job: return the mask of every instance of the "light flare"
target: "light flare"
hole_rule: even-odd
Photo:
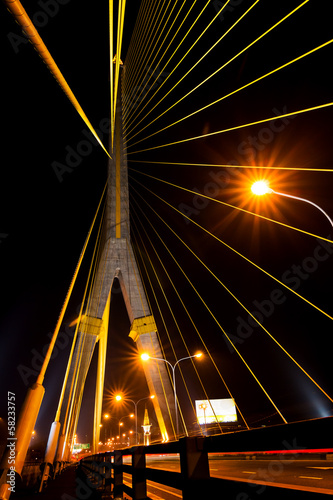
[[[268,181],[264,180],[260,180],[255,182],[254,182],[251,187],[252,192],[256,195],[261,196],[265,194],[273,192],[272,191],[272,190],[269,186]]]

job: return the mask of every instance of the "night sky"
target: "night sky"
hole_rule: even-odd
[[[250,325],[248,315],[161,220],[158,214],[248,309],[263,318],[263,326],[283,345],[332,397],[331,346],[332,320],[315,310],[199,228],[199,224],[332,316],[331,283],[333,268],[333,245],[235,210],[158,181],[152,176],[332,240],[333,229],[321,212],[304,203],[276,196],[254,199],[249,190],[252,180],[264,175],[274,189],[312,200],[333,217],[332,172],[263,171],[263,166],[332,168],[331,107],[292,118],[261,124],[170,147],[135,153],[139,150],[330,102],[332,94],[332,45],[160,134],[129,148],[129,171],[133,241],[141,265],[154,266],[167,296],[177,325],[166,303],[153,270],[149,271],[150,281],[144,277],[167,358],[175,361],[170,345],[171,337],[178,358],[188,355],[179,334],[178,325],[191,353],[205,349],[171,283],[177,290],[250,426],[281,422],[221,332],[217,321],[224,327],[288,421],[332,415],[333,406],[257,326]],[[6,391],[15,392],[19,408],[28,386],[32,384],[59,313],[106,180],[107,156],[96,146],[74,163],[71,171],[57,176],[53,162],[65,163],[67,155],[86,139],[87,128],[29,43],[25,43],[19,28],[3,5],[0,20],[2,56],[2,141],[0,251],[2,296],[0,316],[1,417],[6,418]],[[100,129],[109,114],[109,64],[107,4],[92,9],[90,3],[70,0],[46,16],[38,2],[24,1],[25,10],[41,24],[39,32],[94,127]],[[243,54],[201,88],[133,139],[133,143],[332,38],[328,0],[319,3],[309,2],[285,24]],[[129,324],[118,288],[114,287],[110,323],[110,337],[106,375],[104,408],[117,419],[133,411],[130,403],[117,410],[111,403],[112,396],[121,389],[134,401],[149,395],[142,371],[133,361],[136,347],[127,336]],[[150,116],[157,116],[301,2],[262,0],[239,26],[166,99]],[[44,441],[54,416],[73,331],[68,325],[77,315],[89,263],[85,263],[62,327],[57,350],[45,378],[46,393],[36,428],[39,440]],[[232,1],[223,19],[219,18],[165,86],[168,90],[253,2]],[[196,365],[211,400],[229,396],[207,355]],[[193,400],[205,397],[190,362],[181,366]],[[223,2],[210,2],[201,21],[182,47],[189,48]],[[138,5],[128,0],[126,10],[123,60],[124,61]],[[176,162],[258,166],[257,170],[166,165],[157,162]],[[92,405],[92,382],[89,378],[83,409],[86,418]],[[79,423],[80,440],[90,439],[89,417]],[[183,408],[190,427],[195,420],[187,402]],[[205,3],[198,2],[187,22],[189,26]],[[185,402],[186,392],[179,376],[178,394]],[[166,331],[150,283],[165,315]],[[194,287],[188,282],[170,254],[178,261]],[[179,211],[189,215],[198,226],[187,221]],[[167,66],[158,84],[172,71]],[[200,296],[217,320],[212,319]],[[109,144],[106,132],[102,142]],[[159,199],[177,208],[178,212]]]

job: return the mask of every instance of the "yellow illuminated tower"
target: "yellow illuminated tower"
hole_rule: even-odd
[[[150,431],[151,425],[149,419],[147,407],[146,409],[145,407],[144,422],[142,426],[144,431],[144,445],[147,446],[150,444],[150,436],[151,432]]]
[[[89,308],[81,320],[74,355],[70,368],[60,420],[63,426],[62,439],[70,443],[76,429],[85,381],[95,347],[98,347],[98,368],[96,388],[93,447],[96,453],[99,438],[104,382],[104,378],[108,332],[109,311],[112,306],[111,291],[114,280],[118,280],[124,300],[131,327],[129,333],[138,348],[138,357],[143,352],[147,352],[154,358],[163,358],[158,338],[156,323],[149,307],[131,244],[130,233],[127,161],[123,151],[121,114],[119,105],[116,117],[114,146],[108,166],[107,207],[97,271],[90,300]],[[154,394],[153,405],[163,441],[175,438],[174,421],[175,411],[173,389],[164,363],[142,363],[150,394]],[[57,459],[61,462],[61,448],[66,445],[61,444]],[[66,430],[62,423],[67,420]]]

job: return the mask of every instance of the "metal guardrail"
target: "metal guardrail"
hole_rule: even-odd
[[[139,446],[102,453],[85,458],[80,461],[80,465],[89,476],[90,481],[101,487],[106,487],[113,485],[112,493],[114,498],[122,498],[124,492],[135,500],[148,499],[147,492],[147,479],[183,491],[183,498],[195,498],[191,485],[193,480],[198,487],[198,482],[206,481],[209,477],[209,471],[208,456],[197,448],[204,438],[184,438],[177,442],[148,446]],[[146,464],[146,454],[152,455],[179,454],[181,462],[181,472],[173,472],[150,468]],[[132,486],[130,487],[124,484],[124,472],[132,476]],[[131,465],[125,464],[123,458],[131,456]]]
[[[260,491],[259,499],[280,500],[317,499],[323,497],[324,493],[313,493],[296,489],[274,486],[260,482],[248,482],[210,477],[208,454],[219,452],[255,450],[255,444],[260,452],[267,450],[267,443],[280,447],[272,448],[280,451],[284,442],[286,452],[293,450],[297,453],[298,439],[294,433],[297,428],[292,425],[241,432],[209,438],[196,437],[182,438],[178,441],[158,445],[146,446],[139,446],[110,452],[100,453],[80,460],[81,469],[88,475],[88,480],[100,487],[110,492],[110,498],[123,498],[124,493],[136,500],[149,500],[147,493],[147,480],[178,489],[182,492],[183,500],[191,500],[213,498],[232,500],[249,500],[257,497]],[[179,454],[181,472],[173,472],[147,467],[146,458],[147,454],[155,455]],[[132,486],[124,484],[124,472],[132,476]],[[309,429],[306,425],[301,431],[301,441],[303,435],[307,435],[310,440],[313,435],[308,434]],[[131,456],[130,465],[124,463],[124,457]],[[329,423],[329,429],[332,424],[332,419]]]

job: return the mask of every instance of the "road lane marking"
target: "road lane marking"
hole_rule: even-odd
[[[333,469],[333,467],[328,467],[312,466],[307,466],[306,468],[318,469],[323,470],[328,470]]]
[[[172,491],[161,488],[157,483],[153,482],[147,481],[147,486],[151,485],[150,486],[157,489],[158,490],[165,492],[173,496],[175,496],[182,499],[183,497],[183,496],[176,493]]]
[[[298,476],[299,478],[312,479],[320,480],[324,479],[322,477],[306,476]]]
[[[183,498],[183,496],[176,493],[172,491],[167,490],[162,488],[156,483],[152,483],[149,481],[147,481],[147,486],[149,486],[156,489],[164,492],[169,494],[170,495],[180,498]],[[154,500],[163,500],[163,497],[161,497],[149,491],[149,495],[151,498],[155,497]],[[124,481],[124,484],[130,487],[133,487],[131,486],[133,485],[126,481]]]

